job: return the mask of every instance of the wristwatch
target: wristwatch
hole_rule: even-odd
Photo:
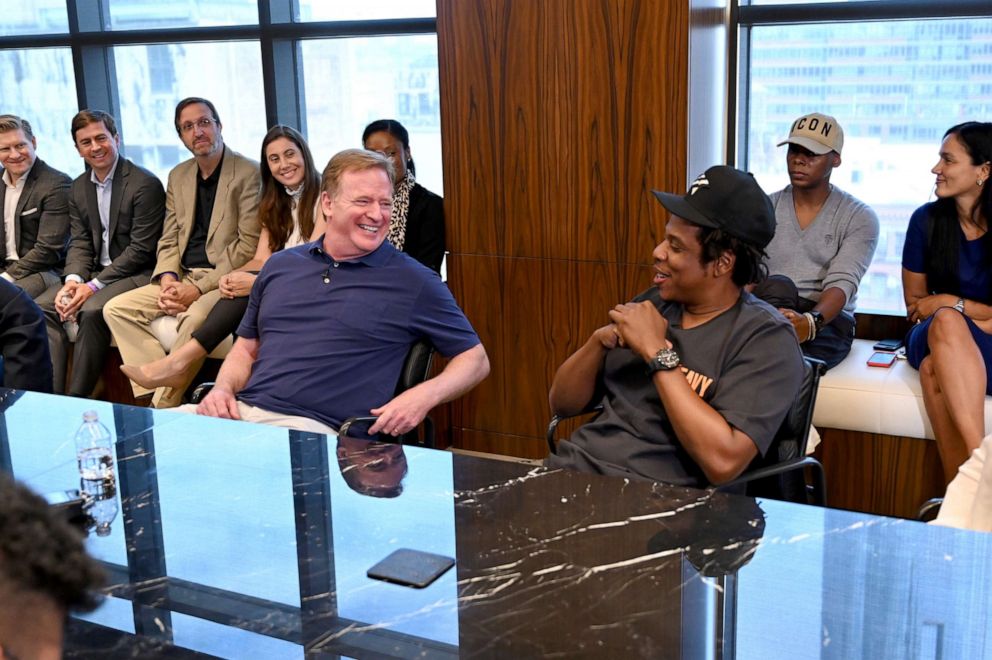
[[[959,298],[957,302],[953,306],[953,308],[963,314],[965,313],[965,298]]]
[[[670,348],[661,348],[647,364],[647,370],[650,375],[658,371],[666,371],[674,369],[680,365],[680,359],[676,351]]]
[[[817,334],[822,328],[824,324],[824,319],[822,313],[816,310],[811,310],[809,313],[813,320],[814,327]]]

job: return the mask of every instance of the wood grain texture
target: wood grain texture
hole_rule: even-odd
[[[943,495],[944,489],[943,475],[935,441],[826,428],[818,428],[822,442],[816,451],[826,470],[828,501],[830,507],[898,517],[915,518],[918,508],[928,499]]]
[[[651,188],[678,192],[685,189],[687,78],[687,4],[633,0],[544,0],[535,3],[506,0],[438,0],[438,28],[449,284],[489,351],[493,371],[487,381],[452,406],[452,437],[456,447],[469,430],[493,437],[527,437],[540,444],[548,417],[547,393],[554,370],[606,319],[605,311],[647,286],[642,265],[651,263],[651,250],[662,238],[666,213],[651,194]],[[523,446],[508,440],[502,453],[517,453]],[[502,451],[487,444],[481,451]]]
[[[449,248],[453,253],[645,263],[644,244],[654,245],[662,235],[664,212],[650,194],[651,187],[677,191],[685,188],[686,10],[682,3],[587,0],[552,0],[529,3],[444,0],[438,3],[439,52],[442,96],[442,125]]]
[[[448,261],[449,277],[457,284],[456,297],[481,338],[490,358],[492,369],[489,377],[472,392],[453,403],[453,426],[542,438],[550,415],[547,399],[552,378],[559,365],[587,339],[594,329],[608,323],[607,311],[650,286],[650,268],[606,263],[504,258],[481,256],[453,255]]]

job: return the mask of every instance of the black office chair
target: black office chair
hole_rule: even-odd
[[[938,515],[943,502],[944,497],[937,497],[927,500],[919,509],[917,515],[917,520],[924,522],[929,522],[935,520]]]
[[[435,349],[427,340],[419,340],[411,346],[403,365],[394,395],[398,395],[407,390],[427,380],[430,370]],[[410,444],[433,448],[435,445],[434,426],[429,416],[422,421],[423,434],[418,434],[417,428],[398,437],[380,435],[380,440],[395,443]],[[349,435],[355,424],[364,424],[369,426],[377,420],[377,416],[359,416],[346,419],[342,424],[339,430],[339,435]]]
[[[405,359],[395,390],[395,396],[425,381],[429,374],[435,348],[426,340],[421,339],[412,344]],[[384,436],[380,439],[407,444],[413,444],[434,448],[435,442],[433,421],[426,416],[422,423],[423,432],[421,436],[415,429],[397,438],[390,436]],[[374,416],[348,418],[343,422],[338,435],[348,435],[356,423],[371,425],[378,418]],[[213,386],[213,381],[200,384],[192,393],[191,402],[197,405]]]
[[[733,491],[744,485],[746,495],[826,506],[826,479],[822,464],[814,458],[806,455],[809,435],[820,378],[826,367],[824,362],[815,358],[804,356],[804,374],[795,400],[765,456],[756,458],[742,475],[728,483],[719,486],[718,490]]]
[[[757,457],[743,474],[730,482],[718,486],[716,490],[736,492],[742,491],[751,496],[815,504],[821,506],[826,506],[825,474],[821,464],[814,458],[806,455],[808,439],[820,377],[825,370],[825,363],[817,359],[804,356],[804,374],[794,402],[777,433],[766,455]],[[555,415],[548,426],[546,437],[550,452],[556,453],[555,433],[558,425],[565,417]],[[584,411],[578,415],[594,414],[602,411],[602,406],[598,405]],[[810,474],[810,480],[805,479],[807,470]]]

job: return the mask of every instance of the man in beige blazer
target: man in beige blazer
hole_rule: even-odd
[[[165,351],[149,327],[153,320],[165,314],[178,318],[178,335],[174,346],[182,346],[202,323],[219,298],[218,282],[221,277],[247,262],[255,252],[260,230],[257,213],[260,178],[258,164],[225,147],[222,136],[222,127],[216,108],[206,99],[191,97],[179,102],[175,114],[176,131],[194,157],[175,167],[168,176],[164,230],[157,247],[157,261],[150,284],[113,298],[104,308],[104,314],[125,364],[142,364],[165,357]],[[180,403],[185,387],[158,389],[151,403],[158,408],[172,407]],[[200,367],[198,362],[189,370],[189,381]],[[137,397],[149,391],[133,385]]]

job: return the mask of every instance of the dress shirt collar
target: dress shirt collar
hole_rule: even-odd
[[[16,184],[12,182],[9,170],[4,169],[2,179],[5,185],[10,188],[15,188],[22,190],[28,177],[33,169],[34,163],[28,171],[17,180]],[[36,159],[35,163],[37,163]]]
[[[98,186],[105,185],[113,180],[119,161],[119,154],[113,164],[105,180],[101,182],[97,177],[95,171],[91,167],[90,172],[90,181]]]

